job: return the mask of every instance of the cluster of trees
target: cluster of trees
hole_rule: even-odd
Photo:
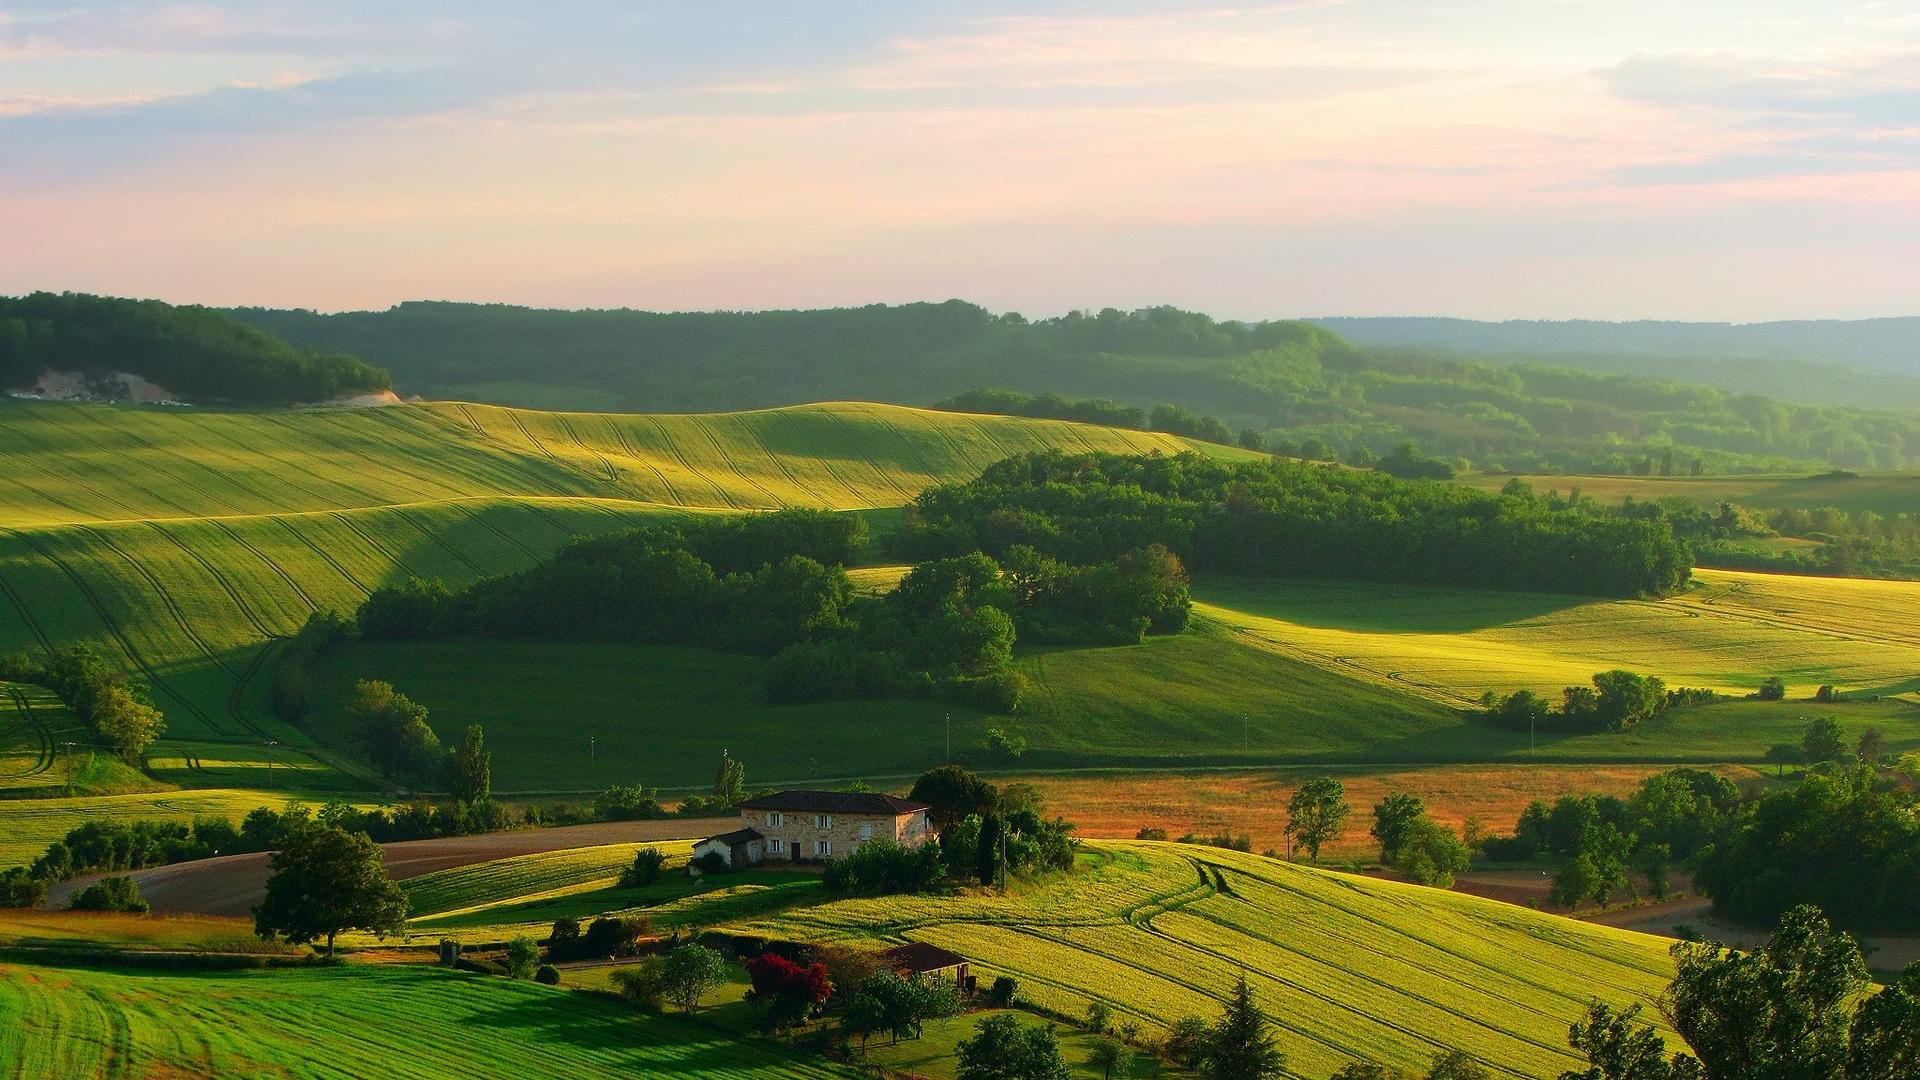
[[[42,293],[0,298],[0,389],[29,386],[45,371],[75,371],[104,382],[121,373],[140,376],[187,400],[206,402],[268,403],[318,402],[391,388],[387,373],[350,356],[297,349],[278,337],[212,309],[74,293]],[[124,396],[124,391],[101,385],[99,397]]]
[[[0,658],[0,680],[30,683],[50,688],[87,728],[101,745],[129,764],[138,765],[147,747],[165,731],[164,716],[152,703],[144,685],[133,683],[83,643],[53,652],[44,662],[23,654]]]
[[[50,885],[87,872],[133,870],[224,855],[275,850],[296,834],[312,828],[331,828],[362,834],[375,843],[466,835],[497,831],[513,825],[504,806],[485,798],[469,803],[450,802],[436,805],[421,798],[397,807],[360,809],[336,800],[315,810],[293,802],[283,808],[255,807],[237,825],[229,818],[206,814],[191,822],[142,820],[83,823],[53,843],[29,864],[0,871],[0,907],[30,907],[40,902]]]
[[[1071,564],[1091,565],[1159,545],[1195,571],[1312,576],[1546,590],[1614,596],[1661,596],[1679,589],[1690,577],[1691,557],[1665,521],[1629,518],[1572,507],[1554,509],[1536,499],[1485,494],[1454,485],[1407,482],[1383,473],[1347,470],[1282,459],[1230,464],[1195,454],[1134,456],[1050,452],[1019,455],[991,466],[975,481],[933,487],[916,497],[892,543],[896,556],[925,559],[979,551],[1006,561],[1019,548]]]
[[[1766,945],[1743,952],[1712,944],[1680,942],[1672,950],[1678,969],[1659,1005],[1669,1028],[1679,1034],[1690,1052],[1668,1054],[1665,1041],[1651,1025],[1638,1022],[1638,1005],[1618,1012],[1596,1001],[1569,1030],[1569,1045],[1586,1056],[1590,1068],[1561,1073],[1561,1080],[1891,1080],[1920,1074],[1920,963],[1912,964],[1893,985],[1874,991],[1858,942],[1833,928],[1817,908],[1802,905],[1785,911]]]
[[[308,347],[370,356],[425,393],[471,392],[473,384],[541,382],[591,390],[602,408],[694,411],[848,399],[927,403],[986,384],[1031,394],[1108,398],[1134,407],[1166,402],[1264,437],[1324,447],[1320,459],[1381,453],[1410,439],[1432,454],[1495,471],[1625,474],[1673,455],[1676,469],[1775,471],[1823,467],[1902,468],[1920,461],[1920,421],[1904,413],[1795,403],[1733,390],[1537,365],[1492,364],[1426,353],[1357,348],[1328,330],[1301,322],[1242,323],[1164,307],[1077,312],[1038,321],[953,302],[834,310],[739,313],[559,312],[491,305],[409,303],[384,312],[239,311],[238,316]]]
[[[1697,856],[1695,880],[1714,900],[1716,910],[1747,923],[1766,923],[1797,904],[1814,904],[1848,929],[1912,933],[1920,928],[1920,848],[1920,804],[1911,791],[1867,766],[1831,766],[1816,771],[1795,787],[1764,796],[1743,807],[1743,812],[1714,833],[1714,843]]]
[[[1558,706],[1526,689],[1502,697],[1490,690],[1482,698],[1486,716],[1495,723],[1517,730],[1580,733],[1626,731],[1672,708],[1711,702],[1717,697],[1711,690],[1691,688],[1668,689],[1659,678],[1616,669],[1592,675],[1591,686],[1573,686],[1565,688]]]
[[[297,726],[304,725],[312,713],[316,692],[315,666],[325,650],[344,641],[353,628],[353,621],[332,609],[311,613],[297,632],[281,644],[269,683],[269,709],[281,720]]]
[[[445,750],[428,721],[428,710],[381,680],[360,680],[346,709],[348,722],[367,755],[387,778],[416,783],[443,782],[458,806],[471,808],[491,801],[491,752],[486,749],[484,731],[480,725],[468,725],[457,745]]]
[[[1422,799],[1408,793],[1394,792],[1385,797],[1373,807],[1374,822],[1369,832],[1379,844],[1381,862],[1416,883],[1439,888],[1451,888],[1456,874],[1468,868],[1474,851],[1468,839],[1429,816]]]
[[[413,581],[373,591],[355,615],[363,636],[374,639],[462,636],[619,641],[708,646],[767,654],[793,643],[844,632],[853,590],[842,568],[856,560],[865,540],[863,518],[814,510],[787,510],[765,514],[699,519],[572,541],[550,559],[521,572],[482,580],[454,593],[436,582]]]
[[[1031,396],[1003,388],[966,391],[933,404],[934,408],[956,411],[1067,420],[1112,427],[1157,431],[1226,445],[1238,444],[1249,449],[1260,449],[1263,444],[1261,434],[1248,428],[1237,437],[1230,428],[1216,417],[1195,414],[1175,404],[1159,404],[1148,410],[1103,398],[1069,399],[1050,391]]]
[[[1692,768],[1675,768],[1643,780],[1626,799],[1602,795],[1564,796],[1551,805],[1536,800],[1522,812],[1511,837],[1490,837],[1482,843],[1482,854],[1495,861],[1520,861],[1544,858],[1565,859],[1555,878],[1551,899],[1556,905],[1573,906],[1588,902],[1604,903],[1622,888],[1638,893],[1636,871],[1656,900],[1668,895],[1670,867],[1677,861],[1689,861],[1713,844],[1727,826],[1744,813],[1740,792],[1731,781],[1717,774]]]
[[[1042,794],[1032,784],[1018,783],[997,787],[958,765],[945,765],[923,774],[909,791],[909,798],[929,805],[928,819],[938,835],[941,858],[952,879],[975,879],[982,885],[1004,885],[1008,875],[1071,870],[1076,850],[1072,824],[1060,818],[1046,819]]]

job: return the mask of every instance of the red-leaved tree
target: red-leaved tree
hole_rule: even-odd
[[[749,961],[745,966],[753,985],[746,998],[755,1005],[763,1026],[774,1031],[784,1030],[802,1022],[831,995],[832,988],[824,965],[819,963],[803,966],[774,953],[766,953]]]

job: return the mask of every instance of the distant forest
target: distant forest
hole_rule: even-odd
[[[1308,456],[1367,461],[1411,440],[1423,453],[1486,470],[1606,473],[1906,468],[1920,466],[1920,414],[1789,403],[1726,389],[1532,364],[1496,363],[1357,346],[1327,329],[1301,322],[1238,323],[1165,307],[1126,312],[1110,309],[1037,321],[952,301],[830,310],[661,314],[624,310],[567,312],[496,305],[406,303],[385,311],[334,314],[248,309],[233,314],[305,348],[359,355],[387,367],[409,392],[541,407],[647,411],[702,411],[842,398],[923,405],[988,388],[1109,400],[1135,410],[1171,405]]]
[[[321,402],[344,396],[386,390],[391,385],[386,373],[350,356],[320,353],[294,347],[271,334],[209,308],[78,294],[40,292],[21,297],[0,297],[0,389],[25,389],[46,371],[76,372],[104,383],[121,374],[137,375],[190,402],[253,404]]]

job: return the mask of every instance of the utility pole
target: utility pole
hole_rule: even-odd
[[[273,749],[279,745],[277,740],[270,738],[265,741],[264,745],[267,750],[266,758],[267,762],[268,780],[268,785],[273,787],[273,772],[274,760]]]
[[[597,750],[595,736],[589,735],[590,766],[597,766]]]
[[[1243,713],[1243,754],[1250,752],[1250,717]]]
[[[951,743],[951,716],[949,711],[944,716],[945,730],[945,744],[946,750],[945,759],[948,764],[952,764]]]

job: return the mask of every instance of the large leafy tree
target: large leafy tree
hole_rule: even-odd
[[[326,826],[312,826],[293,832],[270,860],[271,873],[262,902],[253,909],[256,934],[302,944],[324,938],[328,957],[333,955],[336,934],[349,929],[365,930],[384,936],[404,930],[408,899],[386,872],[379,847],[365,834]]]
[[[1394,792],[1375,804],[1373,810],[1375,821],[1369,832],[1380,844],[1382,863],[1394,863],[1413,823],[1425,815],[1425,805],[1419,797],[1410,793]]]
[[[491,753],[486,748],[483,728],[475,723],[467,727],[450,761],[450,787],[453,797],[461,803],[470,805],[489,798],[491,788]]]
[[[1051,1029],[1022,1023],[1009,1013],[999,1013],[980,1021],[975,1035],[957,1045],[958,1080],[1067,1080],[1070,1074]]]
[[[1853,1020],[1847,1080],[1909,1080],[1920,1075],[1920,961],[1908,966],[1899,980],[1859,1005]]]
[[[1586,1055],[1590,1066],[1584,1070],[1569,1070],[1562,1073],[1559,1080],[1696,1080],[1700,1075],[1699,1062],[1684,1054],[1668,1055],[1664,1041],[1650,1024],[1637,1022],[1643,1007],[1637,1004],[1619,1012],[1596,1000],[1589,1005],[1586,1015],[1570,1027],[1568,1039],[1571,1048]]]
[[[943,765],[924,774],[916,781],[908,795],[909,799],[927,804],[930,823],[943,835],[971,815],[987,815],[997,807],[997,792],[993,785],[966,769],[956,765]]]
[[[1817,908],[1802,906],[1789,909],[1767,944],[1744,954],[1712,944],[1681,942],[1673,950],[1679,969],[1661,1003],[1663,1013],[1699,1059],[1705,1080],[1828,1080],[1845,1075],[1848,1059],[1851,1002],[1870,982],[1859,948],[1851,938],[1834,930]]]
[[[1317,860],[1322,846],[1338,838],[1351,809],[1345,798],[1344,786],[1336,778],[1324,776],[1310,779],[1294,792],[1289,802],[1289,819],[1285,830],[1308,850],[1309,858]]]
[[[427,722],[427,710],[396,690],[387,681],[363,680],[356,684],[354,697],[348,708],[349,718],[367,753],[385,776],[390,778],[415,777],[429,771],[439,753],[439,740]]]

